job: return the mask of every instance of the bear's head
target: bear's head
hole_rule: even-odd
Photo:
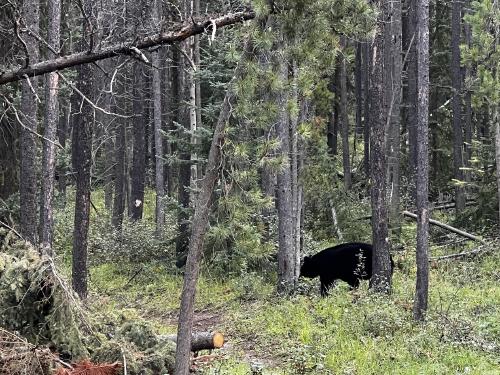
[[[307,256],[305,256],[300,270],[300,277],[302,277],[313,278],[319,276],[319,271],[314,265],[314,263],[311,257]]]

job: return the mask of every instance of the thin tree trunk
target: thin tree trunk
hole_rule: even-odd
[[[72,273],[72,286],[81,299],[85,299],[87,295],[87,250],[90,208],[92,153],[92,147],[94,112],[93,107],[86,101],[82,99],[80,107],[80,112],[75,115],[75,125],[73,131],[73,166],[76,182],[75,206],[73,240]],[[79,91],[89,99],[93,100],[93,75],[90,63],[79,66],[78,73]],[[82,36],[91,36],[92,20],[82,18]],[[92,14],[92,0],[82,0],[82,10],[87,15]],[[81,44],[85,45],[83,38]]]
[[[389,251],[386,192],[386,177],[387,169],[385,135],[387,113],[382,112],[384,97],[383,67],[384,53],[384,33],[388,31],[385,26],[383,15],[379,15],[378,28],[372,48],[371,93],[370,97],[372,101],[370,106],[373,111],[371,115],[372,120],[370,145],[371,161],[371,192],[373,245],[374,251],[372,262],[372,271],[371,286],[375,291],[389,293],[391,288],[391,267]],[[383,1],[389,0],[380,0],[379,5]]]
[[[363,51],[364,57],[363,61],[364,81],[364,99],[365,97],[364,106],[364,126],[363,130],[364,146],[364,170],[367,177],[370,175],[370,129],[371,125],[370,118],[370,101],[369,97],[370,89],[370,70],[371,64],[370,60],[371,52],[370,43],[366,42],[363,47]]]
[[[193,80],[192,69],[190,65],[192,62],[192,47],[191,40],[187,39],[181,47],[184,52],[179,58],[178,81],[180,103],[178,110],[179,122],[181,126],[177,128],[179,140],[178,146],[179,150],[178,201],[179,208],[177,220],[178,226],[178,234],[176,244],[176,255],[186,254],[189,248],[189,223],[190,191],[192,171],[191,167],[192,157],[190,147],[193,138],[183,129],[195,130],[196,126],[195,95],[195,88]],[[193,7],[191,0],[184,0],[183,5],[183,14],[185,19],[191,18]]]
[[[295,258],[293,239],[292,206],[291,173],[289,167],[285,167],[280,169],[277,175],[278,223],[278,281],[277,290],[281,293],[289,293],[294,286]],[[290,163],[290,137],[287,108],[288,95],[286,89],[282,88],[277,94],[277,108],[279,108],[279,113],[276,126],[277,135],[280,140],[280,145],[277,151],[283,158],[286,163]],[[278,69],[279,77],[285,85],[288,79],[288,65],[285,57],[280,54],[277,58],[276,65]],[[277,50],[281,52],[284,51],[285,42],[283,34],[280,32],[279,39],[277,45]]]
[[[145,126],[146,120],[144,115],[145,109],[144,93],[145,87],[143,74],[142,63],[136,62],[133,69],[134,81],[133,111],[134,115],[133,122],[133,151],[131,177],[131,218],[134,220],[141,220],[143,215],[145,182],[146,170]]]
[[[390,186],[390,225],[393,232],[398,238],[401,230],[400,199],[400,178],[401,128],[401,119],[400,112],[402,88],[402,62],[401,58],[402,46],[402,18],[401,0],[394,0],[393,5],[392,38],[392,43],[391,49],[393,68],[393,100],[390,123],[390,139],[389,160]]]
[[[350,190],[352,181],[351,176],[351,172],[349,148],[349,128],[348,115],[347,92],[347,82],[346,59],[342,57],[339,63],[340,71],[339,75],[340,75],[340,114],[342,137],[342,152],[343,160],[344,182],[344,186],[347,191]],[[347,43],[345,37],[341,37],[341,43],[345,49],[347,47]]]
[[[417,0],[417,26],[418,38],[417,42],[418,58],[418,97],[417,164],[417,247],[416,255],[417,269],[416,292],[414,302],[414,318],[417,320],[423,320],[427,311],[428,295],[428,280],[429,276],[428,261],[429,212],[428,205],[428,171],[429,167],[428,156],[428,118],[429,96],[429,0]]]
[[[407,81],[407,101],[406,106],[407,110],[406,125],[408,133],[409,156],[408,167],[409,173],[408,180],[410,184],[410,197],[414,203],[416,196],[416,192],[414,183],[416,175],[416,149],[417,108],[417,59],[416,42],[417,38],[416,29],[416,0],[409,0],[408,19],[408,48]]]
[[[452,0],[452,7],[451,32],[451,46],[452,52],[451,67],[453,95],[452,100],[453,156],[454,174],[454,178],[459,181],[464,181],[463,169],[463,155],[462,151],[463,147],[463,132],[461,122],[461,97],[462,77],[460,65],[460,42],[461,20],[462,2],[458,0]],[[458,183],[455,187],[456,215],[459,215],[465,208],[465,190],[462,184]]]
[[[40,222],[41,230],[41,241],[43,251],[52,256],[53,222],[53,205],[56,151],[54,142],[56,139],[59,116],[58,89],[58,81],[59,77],[57,73],[53,72],[46,76],[45,97],[45,114],[44,135],[45,139],[43,144],[42,167],[42,197],[41,218]],[[61,4],[60,0],[48,0],[48,35],[47,42],[52,46],[54,50],[58,51],[60,42],[60,30]],[[49,57],[56,57],[53,53],[49,51]]]
[[[299,196],[299,152],[298,113],[290,113],[290,136],[291,144],[290,153],[291,169],[290,167],[291,175],[292,216],[292,228],[294,260],[295,270],[294,268],[293,282],[295,287],[295,285],[299,275],[300,267],[297,266],[297,260],[300,266],[300,228],[297,224],[297,218],[300,217],[299,210],[299,204],[301,204]],[[299,71],[297,61],[292,61],[292,91],[291,89],[292,98],[291,99],[295,105],[299,105],[298,90],[298,75]]]
[[[72,100],[68,99],[66,103],[66,107],[65,111],[64,116],[60,117],[59,121],[58,134],[58,138],[59,142],[63,149],[67,148],[66,147],[66,143],[68,135],[71,130],[72,117],[71,113],[72,109]],[[59,201],[64,205],[66,205],[66,193],[67,179],[68,167],[64,161],[59,167],[58,176],[59,176],[58,185],[58,191]]]
[[[162,94],[161,90],[162,84],[162,77],[161,72],[157,69],[153,69],[153,75],[152,79],[153,101],[154,142],[155,156],[155,178],[156,200],[155,216],[156,224],[156,234],[158,238],[162,237],[164,232],[165,216],[165,176],[163,140],[162,129]],[[162,1],[154,0],[151,6],[152,18],[156,25],[159,25],[162,13]],[[161,50],[157,50],[152,53],[152,64],[157,67],[161,66]]]
[[[21,142],[20,193],[20,232],[24,239],[34,244],[37,244],[37,203],[36,194],[37,190],[36,173],[36,165],[37,143],[33,132],[37,132],[38,123],[37,119],[38,101],[38,78],[31,76],[31,78],[22,81],[21,88],[21,113],[24,115],[22,119],[25,126],[21,127]],[[24,57],[29,60],[29,64],[34,64],[38,62],[39,58],[39,44],[37,39],[31,35],[39,33],[39,0],[24,0],[22,7],[22,14],[26,27],[30,31],[23,35],[25,42],[28,55]]]
[[[200,192],[196,198],[195,210],[193,218],[191,237],[186,264],[179,317],[174,375],[188,375],[189,371],[194,307],[196,287],[199,274],[204,239],[207,228],[211,206],[210,202],[213,190],[218,178],[222,144],[224,139],[225,127],[231,113],[231,106],[234,96],[231,84],[234,84],[235,78],[233,78],[225,97],[214,132],[207,163],[206,173],[200,185]],[[241,63],[236,70],[235,77],[240,77]],[[242,59],[246,59],[249,52],[245,46],[245,53]]]
[[[114,197],[112,221],[112,225],[116,228],[121,228],[125,206],[126,160],[126,120],[121,118],[115,128],[115,164]]]
[[[465,132],[464,153],[464,163],[465,167],[471,167],[472,149],[472,136],[473,132],[472,117],[472,90],[468,86],[471,84],[467,82],[473,73],[471,67],[464,68],[464,82],[466,82],[464,96],[464,108],[465,106],[464,115]],[[471,47],[472,31],[471,24],[464,22],[465,43],[469,48]],[[465,173],[465,180],[470,183],[471,180],[471,173],[469,169]],[[465,12],[470,13],[468,10],[470,6],[470,0],[465,0]]]

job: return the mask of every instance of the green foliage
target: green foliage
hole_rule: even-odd
[[[84,345],[82,331],[84,325],[81,314],[81,306],[74,302],[77,298],[73,294],[69,285],[64,282],[57,273],[51,260],[45,256],[40,256],[39,252],[29,244],[14,237],[0,229],[0,237],[3,241],[0,257],[0,326],[18,332],[31,342],[37,344],[51,344],[61,353],[71,354],[75,358],[81,358],[87,356],[87,351]]]

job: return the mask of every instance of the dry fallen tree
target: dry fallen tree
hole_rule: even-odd
[[[59,358],[47,348],[41,348],[31,344],[25,339],[0,327],[0,375],[49,375],[53,374],[54,364]]]

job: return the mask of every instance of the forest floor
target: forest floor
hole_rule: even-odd
[[[389,296],[371,295],[365,283],[358,291],[350,292],[345,284],[339,283],[328,298],[319,298],[316,280],[301,283],[301,294],[287,297],[276,296],[272,283],[253,273],[220,281],[212,275],[203,275],[199,283],[194,327],[196,331],[222,331],[227,339],[224,348],[210,353],[210,364],[199,368],[198,373],[205,374],[383,374],[472,374],[491,375],[500,374],[500,255],[498,251],[466,260],[449,260],[432,263],[430,285],[430,307],[427,322],[418,324],[411,319],[414,288],[414,265],[412,251],[396,256],[397,269],[394,274],[393,293]],[[176,329],[182,277],[180,273],[169,272],[160,265],[120,265],[108,263],[94,266],[91,271],[91,281],[93,308],[111,313],[143,318],[153,323],[159,333],[174,333]]]

